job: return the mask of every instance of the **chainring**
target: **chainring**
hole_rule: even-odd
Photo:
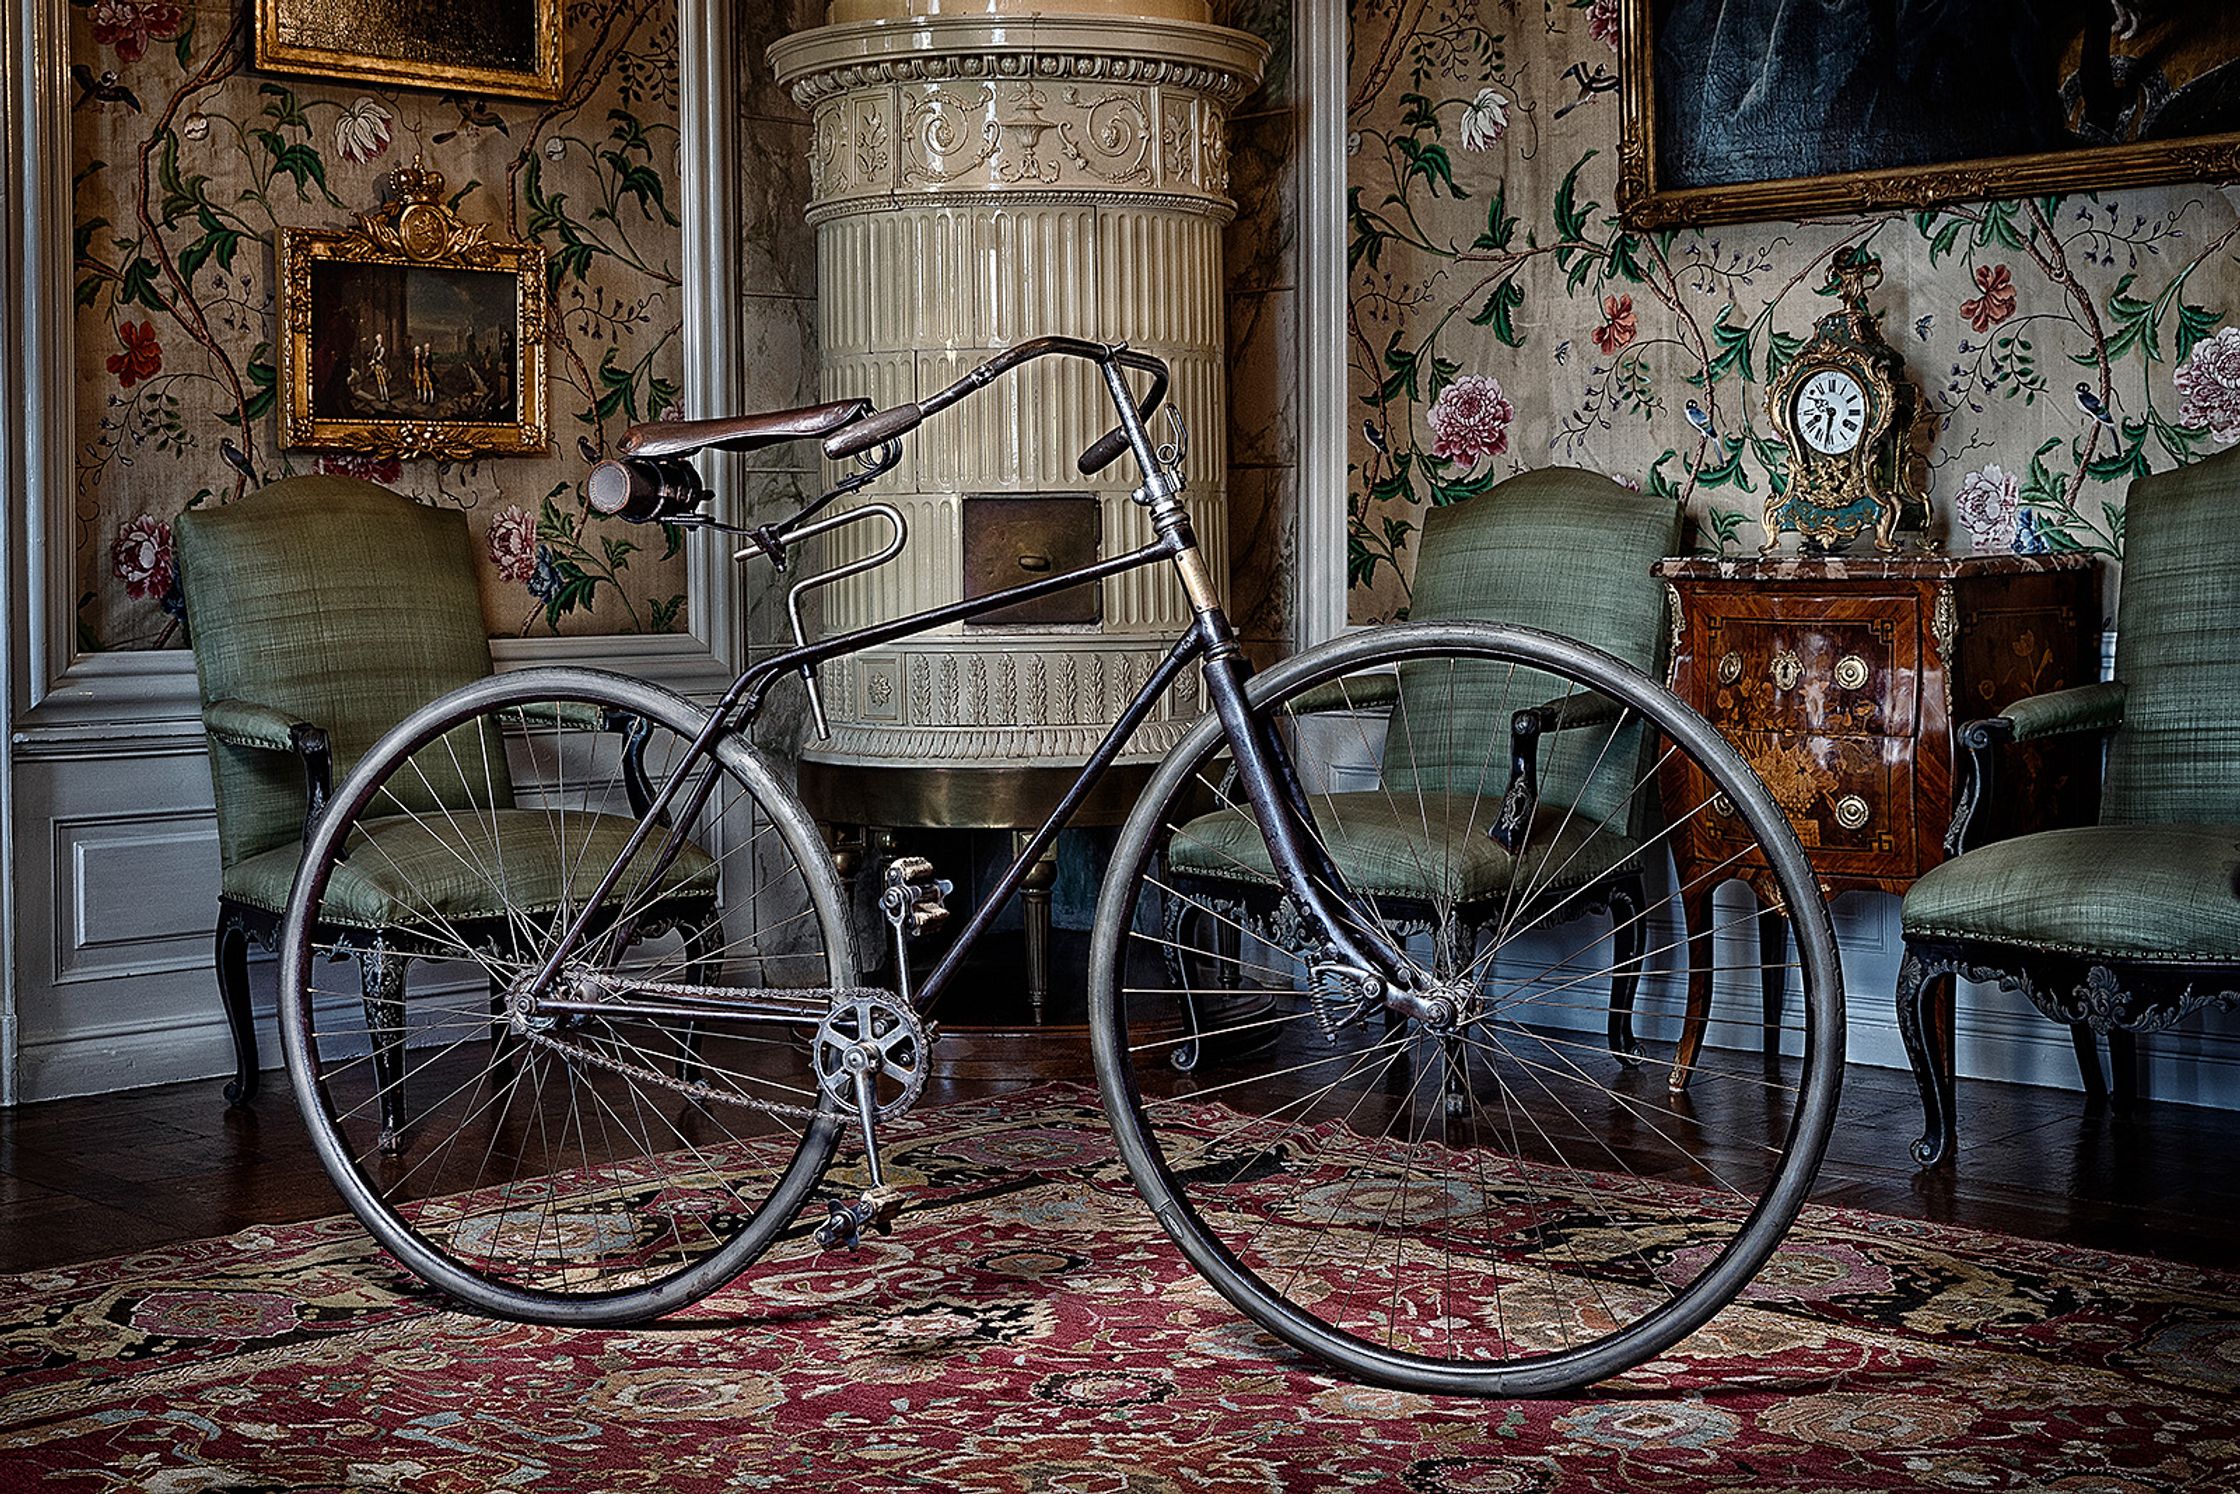
[[[922,1094],[929,1076],[929,1062],[933,1033],[914,1009],[896,995],[865,992],[835,1006],[820,1023],[811,1046],[811,1061],[819,1087],[849,1113],[856,1108],[855,1079],[859,1069],[873,1074],[876,1119],[884,1123],[903,1115]]]

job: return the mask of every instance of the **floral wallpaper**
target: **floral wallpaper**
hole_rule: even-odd
[[[1350,612],[1357,622],[1404,614],[1420,516],[1530,466],[1575,464],[1672,497],[1691,512],[1702,550],[1756,551],[1762,502],[1787,480],[1764,392],[1829,305],[1817,294],[1834,251],[1862,245],[1885,265],[1873,302],[1938,423],[1929,458],[1932,525],[1953,552],[2079,550],[2121,560],[2125,487],[2135,476],[2189,462],[2240,438],[2240,233],[2233,188],[2176,187],[1968,204],[1934,210],[1650,233],[1627,232],[1616,217],[1618,0],[1433,0],[1404,6],[1354,5],[1348,181],[1352,384],[1360,421],[1351,434]]]
[[[252,6],[227,0],[73,0],[72,56],[78,388],[75,500],[78,645],[86,651],[179,644],[171,523],[184,508],[231,501],[284,475],[344,471],[467,513],[483,565],[486,618],[493,634],[669,631],[684,625],[685,577],[679,535],[591,519],[579,499],[582,474],[628,424],[674,404],[681,380],[676,29],[674,0],[566,0],[565,94],[548,103],[262,75],[247,64]],[[452,205],[466,220],[542,244],[550,254],[552,451],[549,457],[405,462],[283,451],[277,448],[273,242],[280,226],[341,227],[381,202],[389,173],[418,156],[446,175]]]

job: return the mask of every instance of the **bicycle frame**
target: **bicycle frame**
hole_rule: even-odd
[[[1122,372],[1124,348],[1051,337],[1023,346],[967,375],[917,409],[921,416],[985,387],[998,373],[1041,355],[1092,357],[1100,366],[1145,486],[1135,495],[1150,511],[1157,538],[1139,549],[1073,570],[799,646],[748,667],[733,682],[532,984],[532,990],[546,991],[629,865],[658,827],[667,827],[649,875],[657,878],[686,844],[678,825],[695,819],[715,786],[713,774],[700,774],[678,816],[668,814],[680,791],[723,736],[750,726],[775,681],[832,659],[1164,561],[1174,565],[1194,618],[1083,765],[1061,799],[1020,850],[930,975],[911,992],[915,1008],[933,1011],[971,951],[1175,680],[1193,663],[1201,663],[1208,696],[1224,728],[1241,787],[1266,838],[1282,885],[1318,930],[1332,963],[1375,983],[1387,1002],[1410,1015],[1428,1015],[1434,1005],[1415,993],[1430,983],[1373,919],[1347,916],[1338,893],[1345,883],[1305,827],[1313,822],[1288,750],[1252,714],[1246,691],[1250,670],[1235,641],[1180,497],[1182,479],[1159,459]],[[804,1014],[750,1001],[729,1012],[707,1003],[632,1002],[629,1010],[687,1020],[796,1021]],[[540,1004],[549,1010],[617,1010],[616,1004],[545,998]],[[1098,447],[1082,461],[1087,471]]]

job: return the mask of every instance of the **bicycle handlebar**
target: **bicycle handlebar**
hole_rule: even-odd
[[[913,430],[928,417],[986,387],[1011,369],[1045,356],[1076,357],[1150,374],[1151,386],[1138,405],[1139,420],[1147,424],[1168,392],[1172,376],[1164,360],[1121,344],[1105,344],[1062,335],[1032,339],[1000,352],[928,398],[877,410],[861,398],[770,414],[710,420],[651,422],[631,427],[620,443],[621,456],[597,463],[585,479],[586,502],[596,513],[633,522],[667,522],[690,514],[709,494],[688,457],[711,447],[744,450],[822,435],[824,455],[836,461],[877,449]],[[1076,467],[1085,476],[1098,473],[1130,448],[1126,426],[1115,426],[1079,454]]]
[[[1147,423],[1167,393],[1172,375],[1163,360],[1120,344],[1106,344],[1065,336],[1050,336],[1029,340],[994,356],[925,400],[900,404],[858,420],[824,439],[823,448],[829,459],[842,459],[877,447],[912,430],[926,418],[975,393],[1015,367],[1045,356],[1072,356],[1100,363],[1110,362],[1152,375],[1152,386],[1139,405],[1139,418]],[[1129,439],[1124,427],[1116,427],[1093,442],[1077,459],[1078,470],[1088,476],[1100,471],[1128,449]]]

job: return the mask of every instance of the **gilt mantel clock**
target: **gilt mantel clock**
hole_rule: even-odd
[[[1918,525],[1924,517],[1925,460],[1914,448],[1915,425],[1925,414],[1920,391],[1905,374],[1900,355],[1884,341],[1866,295],[1882,279],[1880,260],[1848,247],[1835,255],[1823,293],[1839,297],[1841,306],[1819,320],[1814,334],[1773,382],[1768,394],[1768,413],[1776,434],[1788,449],[1786,486],[1768,497],[1763,514],[1764,553],[1772,554],[1784,530],[1795,530],[1810,549],[1833,550],[1871,529],[1878,551],[1897,550],[1896,532],[1903,521]]]

